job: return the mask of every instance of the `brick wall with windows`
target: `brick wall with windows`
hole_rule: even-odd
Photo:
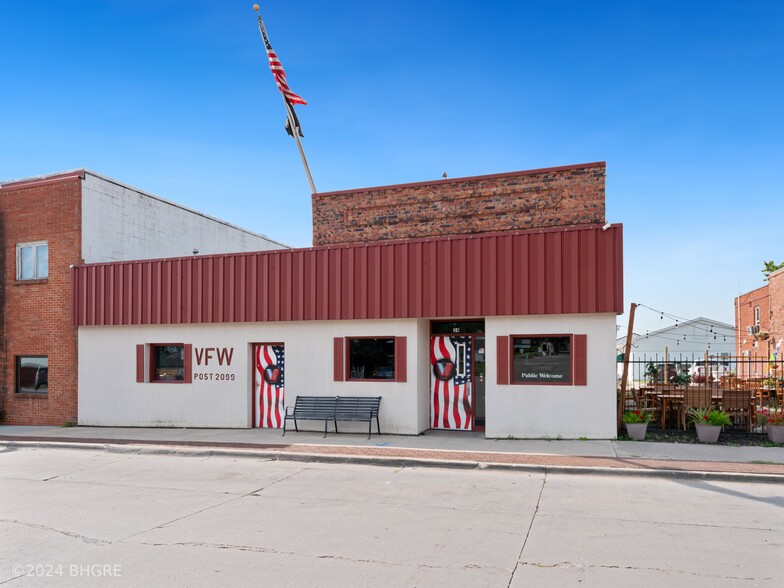
[[[313,226],[313,246],[334,244],[403,239],[588,224],[605,222],[605,162],[594,163],[466,178],[459,178],[358,190],[312,194]]]
[[[755,357],[765,357],[767,350],[767,344],[761,341],[754,335],[748,333],[747,328],[756,325],[760,331],[771,332],[769,285],[762,287],[741,295],[736,300],[736,338],[738,350],[736,355]],[[759,315],[759,323],[755,320]]]
[[[769,292],[770,322],[771,338],[775,340],[774,347],[784,338],[784,268],[770,275],[769,280]],[[784,342],[781,343],[779,359],[784,352]]]
[[[0,348],[0,406],[5,424],[46,425],[61,425],[67,421],[77,422],[77,359],[76,330],[71,324],[71,304],[70,265],[81,262],[81,180],[77,174],[67,174],[63,176],[5,184],[0,187],[0,235],[2,243],[0,306],[2,341]],[[47,243],[48,265],[45,278],[34,274],[33,279],[17,279],[18,245]],[[38,378],[38,384],[23,383],[23,393],[17,392],[17,358],[44,357],[48,359],[48,385],[42,385],[43,372],[25,365],[24,377]]]

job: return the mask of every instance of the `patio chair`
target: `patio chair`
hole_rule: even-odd
[[[743,429],[749,432],[752,430],[752,420],[756,414],[756,408],[751,390],[724,390],[722,394],[722,409],[729,414],[733,421],[734,426],[741,423],[744,425]]]
[[[751,393],[753,402],[760,409],[767,405],[768,399],[768,395],[767,391],[762,389],[762,384],[760,380],[756,379],[757,380],[750,380],[747,384],[748,388]]]
[[[697,386],[695,387],[687,387],[684,391],[683,398],[678,408],[678,420],[684,431],[687,427],[687,418],[689,409],[708,408],[712,405],[713,401],[712,396],[712,388],[707,386]]]

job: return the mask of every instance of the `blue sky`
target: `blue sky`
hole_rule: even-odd
[[[784,261],[782,172],[784,168],[784,11],[783,1],[687,2],[448,1],[340,2],[271,0],[260,4],[271,41],[285,67],[291,88],[310,102],[297,110],[305,133],[304,145],[319,192],[436,179],[445,171],[453,177],[607,160],[607,218],[625,225],[625,308],[633,301],[685,318],[704,316],[733,323],[733,296],[762,285],[762,260]],[[0,0],[3,29],[0,46],[3,86],[0,92],[0,180],[84,167],[295,246],[310,246],[310,192],[293,140],[285,134],[283,105],[267,66],[251,2],[185,0],[74,0],[52,4]],[[652,311],[639,310],[636,332],[665,326]],[[618,320],[624,334],[627,314]]]

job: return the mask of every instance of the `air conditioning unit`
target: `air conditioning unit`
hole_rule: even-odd
[[[759,325],[753,325],[751,326],[747,326],[746,331],[748,335],[755,335],[759,333]]]

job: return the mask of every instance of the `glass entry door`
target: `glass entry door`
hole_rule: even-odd
[[[474,430],[484,430],[485,424],[485,336],[475,336],[473,344],[474,356],[473,361],[474,371],[474,380],[473,384],[474,390],[474,400],[473,404],[474,412]]]

